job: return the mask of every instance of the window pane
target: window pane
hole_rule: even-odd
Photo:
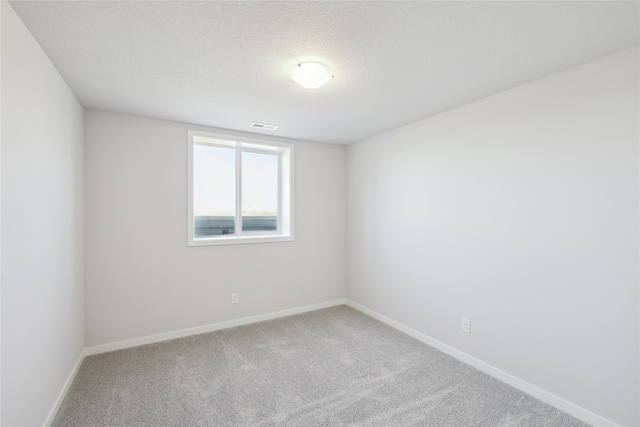
[[[278,205],[278,155],[242,152],[242,231],[277,231]]]
[[[198,238],[235,233],[235,197],[236,193],[235,176],[235,149],[218,147],[206,145],[194,144],[193,159],[194,169],[194,237]]]

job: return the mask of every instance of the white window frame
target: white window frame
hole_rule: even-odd
[[[200,246],[257,243],[294,241],[294,216],[293,167],[294,145],[285,143],[268,141],[255,138],[240,137],[188,129],[188,246]],[[236,149],[236,199],[235,234],[214,236],[203,238],[195,238],[194,204],[195,200],[194,193],[194,148],[196,144],[200,145],[204,144],[213,146]],[[241,202],[242,182],[241,159],[242,152],[248,152],[272,154],[275,152],[278,157],[278,221],[277,231],[262,231],[242,232],[242,210]]]

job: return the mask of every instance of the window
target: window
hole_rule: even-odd
[[[268,142],[246,138],[241,138],[189,130],[188,135],[188,181],[189,189],[188,222],[188,246],[268,242],[293,240],[293,207],[292,178],[293,146],[288,144]]]

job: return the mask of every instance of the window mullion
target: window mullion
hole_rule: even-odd
[[[243,231],[242,230],[242,164],[242,154],[240,148],[236,146],[236,192],[235,227],[236,235],[241,235]]]
[[[283,187],[282,166],[282,154],[280,151],[277,155],[277,208],[277,232],[280,233],[282,232],[282,216],[283,208],[282,191]]]

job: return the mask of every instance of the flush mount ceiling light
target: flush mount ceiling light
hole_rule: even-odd
[[[291,75],[292,79],[301,86],[310,89],[318,88],[324,85],[334,77],[332,73],[326,65],[316,62],[301,62],[292,70]]]

